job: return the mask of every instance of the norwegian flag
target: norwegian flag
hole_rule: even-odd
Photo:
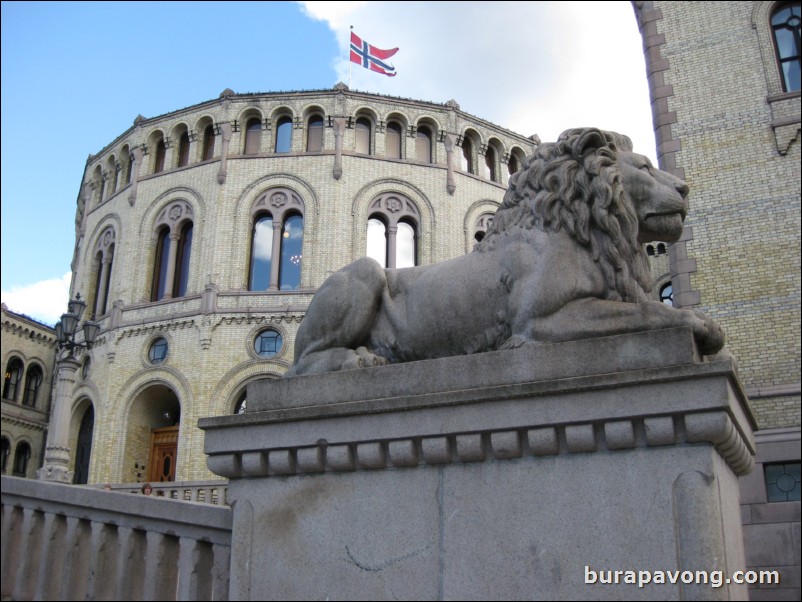
[[[398,48],[387,50],[378,49],[364,41],[351,31],[350,61],[373,71],[379,73],[392,77],[396,75],[395,67],[391,64],[384,61],[397,53]]]

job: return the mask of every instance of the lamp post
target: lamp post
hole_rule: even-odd
[[[55,393],[49,421],[49,427],[43,465],[37,472],[37,479],[67,483],[72,483],[73,471],[69,470],[70,453],[69,440],[71,397],[75,382],[75,375],[80,365],[75,356],[77,350],[92,348],[100,328],[98,323],[88,320],[83,323],[83,342],[75,342],[75,336],[87,303],[80,299],[80,294],[76,294],[76,298],[68,302],[68,312],[62,315],[55,328],[58,345],[58,358],[56,362],[56,382]]]

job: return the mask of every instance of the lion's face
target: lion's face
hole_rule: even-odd
[[[688,192],[688,186],[677,177],[653,167],[649,159],[642,155],[631,152],[618,152],[618,163],[625,192],[630,198],[637,213],[639,225],[638,240],[641,244],[652,241],[674,242],[680,238],[687,209],[685,202]]]

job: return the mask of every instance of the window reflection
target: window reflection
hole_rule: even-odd
[[[377,218],[372,218],[368,220],[367,235],[367,256],[374,259],[383,267],[387,267],[387,235],[385,223]]]
[[[250,268],[249,289],[253,291],[267,290],[270,284],[273,238],[273,218],[268,214],[264,214],[255,221],[252,234],[251,264]]]
[[[276,132],[276,139],[275,152],[280,153],[287,153],[291,151],[292,129],[292,122],[291,118],[286,116],[280,118],[277,123]]]
[[[300,281],[302,257],[303,235],[303,217],[299,215],[293,215],[285,221],[282,229],[281,256],[279,283],[280,290],[294,290],[300,287]]]

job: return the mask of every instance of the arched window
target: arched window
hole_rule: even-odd
[[[183,167],[187,166],[189,162],[189,158],[190,142],[188,133],[185,132],[181,134],[179,142],[178,162],[177,165],[179,167]]]
[[[367,227],[367,242],[366,255],[376,260],[382,267],[391,268],[409,267],[417,265],[418,253],[418,225],[420,221],[419,211],[410,199],[395,193],[385,193],[376,198],[369,206],[369,217]]]
[[[89,301],[93,309],[93,315],[98,316],[106,313],[113,265],[115,242],[115,233],[112,227],[108,227],[100,237],[96,247],[94,260],[92,266],[92,271],[94,279],[93,297]]]
[[[281,252],[281,260],[279,278],[279,290],[294,290],[300,287],[304,221],[303,216],[295,214],[285,219],[282,229]]]
[[[318,152],[323,150],[323,141],[324,121],[322,116],[315,115],[309,118],[307,128],[307,152]]]
[[[1,466],[0,470],[2,474],[6,474],[11,447],[10,442],[6,437],[2,437],[0,445],[0,456]]]
[[[191,206],[184,201],[176,201],[165,208],[159,215],[156,226],[156,248],[154,258],[153,276],[151,286],[151,301],[157,301],[164,298],[182,297],[187,293],[189,280],[191,252],[193,233],[193,212]]]
[[[129,152],[125,177],[125,181],[126,185],[130,184],[133,175],[134,161],[134,155]]]
[[[496,151],[492,146],[488,146],[485,152],[485,177],[489,180],[495,182],[497,181],[496,160]]]
[[[781,74],[784,92],[790,92],[800,90],[800,72],[802,45],[800,38],[800,25],[802,21],[802,6],[799,2],[780,5],[778,9],[773,12],[771,19],[771,24],[774,36],[775,48]]]
[[[474,173],[473,160],[473,146],[471,140],[464,136],[462,143],[462,154],[461,167],[463,172],[468,173]]]
[[[26,475],[28,463],[31,455],[31,449],[28,443],[22,442],[16,446],[13,469],[13,476],[25,477]]]
[[[233,414],[242,414],[246,413],[247,409],[247,390],[244,390],[238,399],[234,407]]]
[[[398,123],[394,122],[387,123],[385,138],[386,150],[385,148],[386,157],[393,159],[402,159],[402,128]]]
[[[251,291],[278,290],[294,290],[300,288],[302,261],[304,225],[303,204],[300,198],[291,190],[282,188],[271,190],[259,196],[252,209],[253,223],[251,241],[248,286]]]
[[[355,131],[355,152],[363,154],[371,154],[371,123],[369,119],[361,117],[356,120]]]
[[[37,364],[32,364],[27,370],[24,394],[22,404],[28,406],[35,407],[40,386],[42,382],[43,374],[42,370]]]
[[[276,126],[275,153],[288,153],[291,151],[292,137],[292,118],[285,116],[278,119]]]
[[[173,289],[173,297],[182,297],[186,294],[188,282],[193,230],[193,226],[192,222],[186,222],[181,231],[178,243]]]
[[[109,196],[111,196],[115,194],[117,190],[119,176],[119,172],[121,168],[120,164],[111,156],[108,162],[108,171],[110,175],[111,180],[108,192]]]
[[[23,362],[17,357],[12,357],[7,364],[4,380],[3,394],[3,398],[7,399],[11,401],[16,401],[20,384],[22,379],[23,371]]]
[[[259,154],[261,143],[261,134],[262,128],[260,119],[256,118],[252,118],[247,121],[245,136],[245,141],[244,154],[248,155]]]
[[[91,404],[85,411],[80,424],[76,448],[75,465],[75,469],[73,479],[73,484],[84,484],[88,483],[89,471],[89,464],[93,439],[94,419],[94,410]]]
[[[520,169],[520,164],[518,159],[516,155],[511,153],[509,159],[508,165],[508,169],[509,175],[512,175]]]
[[[166,150],[165,144],[163,139],[159,139],[156,145],[155,152],[154,169],[154,173],[161,173],[164,169]]]
[[[427,126],[421,126],[417,129],[416,138],[416,157],[417,161],[425,163],[432,163],[432,134],[430,128]]]
[[[214,156],[215,144],[215,137],[214,126],[210,124],[205,128],[204,133],[202,161],[211,160]]]

